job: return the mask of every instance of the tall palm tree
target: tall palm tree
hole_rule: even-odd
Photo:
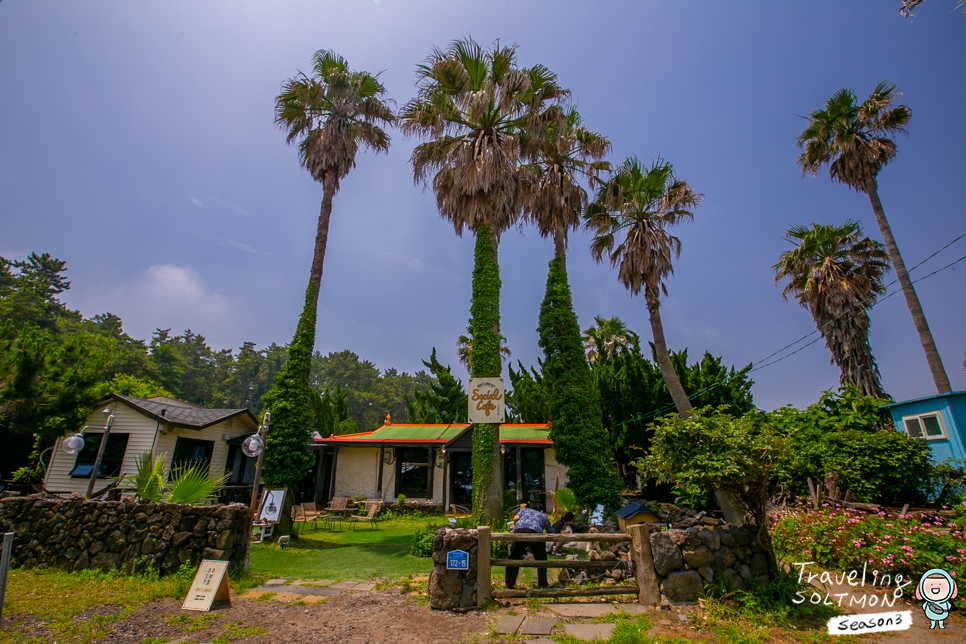
[[[470,370],[471,355],[473,350],[471,337],[464,335],[457,337],[457,356],[461,364],[465,366],[468,371]],[[500,348],[500,359],[505,362],[512,355],[510,350],[506,345],[506,339],[504,335],[499,334]],[[468,327],[467,331],[472,335],[472,330]]]
[[[639,341],[637,334],[629,330],[622,320],[617,316],[607,319],[595,315],[594,320],[595,324],[584,331],[582,337],[588,362],[594,362],[601,351],[610,357],[615,353],[637,345]]]
[[[592,256],[599,262],[607,255],[612,267],[618,267],[618,279],[634,295],[639,295],[643,287],[651,325],[658,365],[679,414],[683,417],[690,416],[692,406],[674,370],[667,347],[660,314],[660,295],[667,292],[664,280],[673,273],[672,260],[680,255],[681,241],[666,231],[669,227],[693,220],[693,212],[704,196],[692,190],[688,183],[675,177],[672,165],[659,157],[648,169],[635,157],[628,157],[615,171],[609,180],[598,191],[587,212],[587,225],[596,233],[591,245]]]
[[[485,234],[492,242],[494,265],[500,235],[518,220],[531,184],[532,174],[521,168],[521,133],[537,127],[537,116],[548,103],[565,97],[567,92],[558,86],[555,75],[542,66],[519,68],[514,47],[502,47],[498,41],[487,50],[468,37],[452,41],[445,50],[435,49],[417,69],[417,96],[405,104],[398,115],[402,132],[430,139],[416,146],[411,157],[415,183],[427,183],[431,176],[439,214],[452,224],[458,237],[466,230],[478,235],[478,250]],[[486,431],[474,431],[474,451],[492,450],[490,472],[474,472],[474,499],[479,498],[479,507],[474,503],[474,515],[493,524],[502,516],[501,455],[499,449],[499,426]],[[471,377],[500,376],[501,364],[498,355],[486,355],[491,351],[499,353],[498,339],[470,355]],[[486,332],[499,338],[498,289],[493,327]],[[475,264],[481,275],[485,272],[478,252]],[[488,482],[484,491],[482,481]]]
[[[808,116],[809,126],[798,138],[798,146],[804,150],[797,160],[802,172],[814,176],[823,165],[828,164],[831,179],[868,195],[891,262],[895,270],[921,342],[935,384],[939,393],[951,392],[950,384],[918,298],[904,264],[877,192],[877,176],[880,170],[896,156],[897,148],[893,138],[896,133],[905,131],[904,127],[911,119],[911,110],[903,105],[892,105],[897,98],[896,85],[881,81],[868,99],[859,105],[852,90],[841,89],[828,99],[824,109],[814,111]]]
[[[578,183],[580,179],[588,180],[592,188],[600,172],[610,170],[610,164],[602,160],[611,147],[607,138],[584,127],[576,108],[551,105],[540,116],[538,127],[530,129],[523,138],[523,149],[532,161],[525,166],[534,176],[531,194],[524,206],[524,212],[536,225],[542,237],[554,237],[555,254],[566,272],[566,254],[568,231],[577,228],[588,201],[587,193]]]
[[[776,283],[788,279],[781,297],[786,301],[790,295],[797,298],[800,305],[810,311],[832,354],[832,360],[840,369],[840,384],[854,384],[863,394],[880,398],[887,397],[881,386],[880,375],[868,339],[870,320],[867,310],[885,289],[881,278],[889,270],[888,257],[883,245],[867,237],[863,239],[861,225],[848,220],[842,227],[813,224],[809,227],[793,226],[787,231],[785,239],[797,245],[794,249],[784,252],[774,267]]]
[[[276,124],[287,132],[287,143],[298,142],[301,165],[324,187],[318,223],[310,279],[316,290],[315,302],[317,306],[333,198],[339,187],[339,183],[355,165],[356,153],[360,145],[378,152],[388,151],[390,139],[382,127],[393,123],[395,118],[389,103],[384,98],[386,91],[376,76],[364,71],[352,71],[346,60],[331,50],[320,50],[314,55],[312,75],[299,74],[283,83],[281,94],[276,97]]]

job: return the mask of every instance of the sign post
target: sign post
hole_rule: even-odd
[[[210,611],[214,601],[230,601],[230,595],[227,574],[228,561],[208,560],[202,560],[182,607],[182,610]]]
[[[496,376],[490,378],[470,378],[468,392],[468,424],[475,424],[480,423],[501,424],[505,422],[504,380]]]
[[[2,615],[6,584],[9,565],[13,543],[14,533],[10,532],[3,534],[2,542],[2,549],[0,549],[0,625],[2,625]]]

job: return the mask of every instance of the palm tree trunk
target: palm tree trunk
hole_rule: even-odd
[[[566,245],[567,247],[566,231],[562,230],[560,231],[556,231],[554,235],[555,255],[561,262],[561,268],[564,273],[566,273]]]
[[[877,193],[877,183],[875,177],[869,177],[866,181],[866,189],[889,255],[896,272],[921,343],[935,384],[939,393],[951,393],[951,387],[933,338],[912,283],[908,275]]]
[[[332,199],[336,189],[336,178],[335,173],[330,171],[326,173],[323,183],[323,198],[321,204],[313,257],[310,273],[310,281],[316,286],[314,308],[317,308],[319,289],[323,272],[323,266],[332,207]]]
[[[648,285],[645,289],[645,297],[647,304],[657,360],[662,376],[673,400],[678,413],[683,419],[691,416],[692,406],[673,367],[666,344],[660,312],[660,304],[656,289]]]

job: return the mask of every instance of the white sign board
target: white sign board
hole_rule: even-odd
[[[214,601],[230,601],[229,588],[227,574],[228,561],[208,560],[202,560],[182,607],[182,610],[209,611]]]
[[[286,490],[282,489],[264,490],[263,493],[258,518],[258,522],[263,523],[278,523],[282,512]]]
[[[470,378],[469,383],[468,406],[468,420],[469,424],[478,423],[505,423],[504,383],[502,378]]]

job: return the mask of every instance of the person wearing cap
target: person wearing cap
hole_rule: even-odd
[[[552,531],[552,527],[548,518],[543,512],[543,505],[538,501],[533,501],[528,508],[522,509],[514,518],[514,526],[513,533],[538,534]],[[536,561],[547,561],[546,541],[513,541],[508,559],[522,560],[528,548]],[[513,589],[518,575],[519,568],[512,566],[507,566],[505,570],[505,580],[506,588]],[[542,567],[537,569],[538,581],[538,588],[547,588],[547,569]]]

